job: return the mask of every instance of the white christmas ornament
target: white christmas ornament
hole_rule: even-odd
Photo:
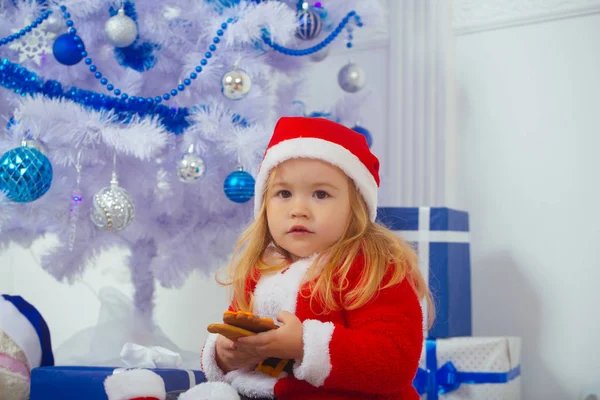
[[[118,13],[107,21],[105,25],[105,33],[109,42],[119,48],[127,47],[134,43],[137,37],[137,27],[135,21],[126,15],[123,9],[119,9]]]
[[[118,232],[123,230],[130,224],[134,217],[135,208],[131,197],[128,192],[118,186],[117,174],[113,172],[113,175],[110,187],[106,187],[102,189],[94,196],[91,217],[92,220],[97,227],[105,231]]]
[[[239,100],[247,96],[251,89],[252,84],[249,75],[244,71],[236,67],[231,71],[227,72],[222,79],[222,92],[224,96],[231,100]]]
[[[193,145],[191,145],[189,151],[181,157],[177,163],[177,173],[179,180],[185,183],[194,183],[199,181],[204,174],[206,169],[205,164],[202,158],[195,154],[193,150]]]
[[[363,88],[365,84],[365,74],[362,68],[356,64],[352,63],[348,63],[348,64],[341,68],[338,74],[338,83],[341,88],[345,91],[351,93],[357,92]]]

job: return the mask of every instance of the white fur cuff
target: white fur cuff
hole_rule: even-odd
[[[220,381],[224,381],[224,373],[217,364],[216,359],[216,342],[219,335],[210,333],[202,350],[201,363],[202,370],[208,382]]]
[[[294,368],[294,376],[298,379],[304,380],[316,387],[321,387],[331,372],[332,366],[330,356],[329,347],[335,327],[333,323],[314,320],[304,320],[303,325],[304,357],[301,363],[296,362]]]

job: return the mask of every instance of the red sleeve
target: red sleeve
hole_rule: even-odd
[[[324,386],[325,388],[376,394],[394,393],[412,385],[417,369],[422,348],[423,334],[422,311],[416,294],[406,279],[399,284],[382,290],[367,304],[357,310],[345,311],[347,326],[313,320],[304,321],[304,338],[305,356],[301,364],[296,367],[294,373],[297,378],[305,380],[315,386]]]

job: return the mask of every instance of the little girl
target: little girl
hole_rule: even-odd
[[[417,267],[416,255],[410,247],[387,229],[376,222],[379,161],[371,152],[364,137],[352,130],[326,119],[294,117],[285,117],[278,122],[257,176],[255,192],[255,219],[240,239],[230,266],[228,284],[233,286],[233,299],[230,309],[247,311],[278,321],[279,329],[232,341],[220,335],[210,334],[202,351],[202,368],[209,382],[227,382],[244,398],[293,399],[419,399],[412,385],[417,369],[423,342],[423,320],[420,299],[425,298],[432,307],[427,287]],[[268,358],[290,359],[289,368],[276,378],[256,370],[257,364]]]

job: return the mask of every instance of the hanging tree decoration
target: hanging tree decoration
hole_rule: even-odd
[[[77,175],[76,181],[76,185],[71,194],[71,203],[69,211],[69,233],[68,240],[69,250],[73,252],[77,231],[77,226],[80,214],[80,206],[83,199],[83,195],[80,187],[81,179],[81,160],[82,150],[79,150],[75,166]]]
[[[119,188],[116,170],[116,152],[113,159],[113,167],[112,178],[109,186],[102,189],[94,195],[92,211],[91,216],[92,220],[97,227],[105,231],[115,232],[119,232],[126,228],[132,221],[134,217],[135,210],[132,198],[127,191],[120,187]]]
[[[109,42],[116,47],[121,48],[128,47],[134,43],[138,34],[137,26],[134,20],[125,14],[124,8],[120,8],[115,16],[111,17],[105,24],[105,33]]]
[[[254,191],[255,181],[253,177],[240,166],[237,171],[233,172],[227,176],[224,182],[224,191],[228,199],[236,203],[247,203],[254,195]]]
[[[297,16],[298,20],[298,26],[296,32],[297,37],[303,40],[311,40],[318,36],[322,29],[322,21],[320,15],[314,11],[310,9],[307,2],[303,2],[299,7],[301,8],[298,12]]]
[[[350,62],[341,68],[338,74],[338,83],[341,88],[345,91],[350,93],[354,93],[360,91],[365,85],[365,74],[363,69],[355,63]]]
[[[66,33],[57,38],[54,42],[52,49],[54,57],[58,62],[64,65],[70,66],[78,64],[83,58],[82,52],[83,54],[85,51],[85,47],[82,40],[78,36]]]
[[[52,166],[48,158],[41,152],[35,148],[27,146],[27,141],[23,139],[21,147],[10,150],[3,155],[0,159],[0,190],[5,192],[7,197],[12,201],[23,203],[35,201],[46,193],[50,188],[53,176],[53,171]]]
[[[180,181],[187,183],[197,183],[204,175],[206,169],[204,160],[195,153],[193,144],[191,144],[186,154],[185,154],[177,161],[177,175]]]
[[[222,92],[224,96],[231,100],[240,100],[247,96],[251,89],[252,83],[250,76],[243,70],[239,68],[237,61],[232,70],[224,74],[222,81]]]

